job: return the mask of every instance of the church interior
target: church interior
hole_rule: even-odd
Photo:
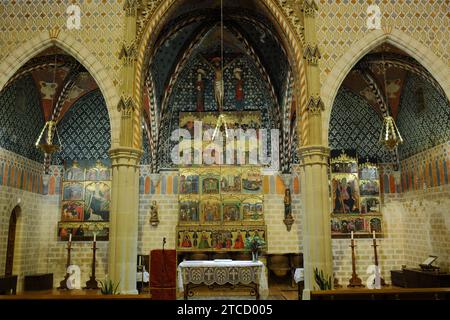
[[[396,299],[450,299],[450,38],[448,1],[254,0],[165,0],[5,1],[0,4],[0,299],[134,297],[157,300],[259,299],[264,300]]]

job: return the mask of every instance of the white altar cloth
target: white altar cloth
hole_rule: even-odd
[[[262,298],[266,298],[269,292],[268,287],[268,283],[266,275],[265,265],[261,262],[230,260],[218,260],[208,261],[184,261],[179,264],[178,269],[178,285],[180,292],[184,292],[184,284],[190,283],[195,284],[201,284],[210,285],[214,283],[221,285],[228,283],[235,285],[236,284],[248,284],[252,282],[259,284],[259,293]]]

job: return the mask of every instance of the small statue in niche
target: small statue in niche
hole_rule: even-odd
[[[158,211],[157,205],[156,201],[153,201],[151,206],[150,211],[151,216],[150,219],[150,223],[152,226],[156,226],[159,224]]]
[[[292,216],[291,199],[291,195],[290,190],[288,187],[285,191],[284,204],[285,208],[284,213],[284,218],[283,222],[284,222],[287,228],[287,231],[290,231],[294,220]]]

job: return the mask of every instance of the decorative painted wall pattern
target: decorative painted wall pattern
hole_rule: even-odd
[[[18,81],[7,88],[0,93],[0,147],[4,148],[25,157],[39,162],[43,162],[43,154],[35,147],[35,143],[44,125],[44,118],[40,104],[40,97],[32,78],[29,76]]]
[[[442,186],[444,185],[448,185],[450,181],[450,140],[448,142],[419,153],[405,160],[401,161],[401,188],[402,192],[419,191]]]
[[[329,140],[330,148],[339,150],[344,149],[348,150],[352,149],[357,151],[359,157],[377,157],[380,162],[391,162],[391,155],[378,143],[379,135],[382,129],[382,121],[380,117],[372,107],[362,98],[343,87],[341,87],[334,103],[331,115],[330,123]]]
[[[407,79],[402,96],[399,113],[397,121],[397,125],[401,134],[404,139],[404,143],[399,146],[399,153],[400,159],[405,159],[417,153],[446,142],[450,139],[450,104],[446,98],[440,94],[433,86],[414,75],[410,75]],[[424,106],[420,108],[417,94],[419,88],[423,92]]]
[[[317,35],[322,56],[320,65],[322,83],[331,71],[341,56],[350,49],[353,44],[369,33],[366,26],[367,8],[374,1],[366,0],[355,1],[351,0],[316,0],[319,7],[317,19]],[[431,50],[448,64],[450,60],[450,46],[448,24],[448,1],[438,1],[431,4],[427,1],[404,1],[400,3],[396,1],[377,1],[382,14],[382,26],[388,26],[398,29],[419,41]]]
[[[206,73],[205,80],[205,86],[204,107],[205,111],[217,111],[217,107],[214,99],[214,71],[199,56],[191,58],[182,72],[170,98],[167,112],[162,120],[160,139],[160,147],[158,155],[160,168],[169,168],[174,167],[170,159],[170,153],[176,142],[170,142],[170,135],[174,129],[178,129],[178,113],[181,111],[195,111],[197,98],[195,88],[195,81],[198,68],[202,68]],[[244,82],[244,97],[243,110],[261,110],[263,128],[273,128],[273,121],[271,117],[273,102],[254,64],[251,59],[245,56],[240,56],[227,67],[224,72],[224,111],[236,110],[235,93],[235,79],[232,71],[236,68],[241,68]]]
[[[2,34],[0,41],[0,60],[3,60],[6,56],[20,45],[34,37],[38,34],[57,27],[65,31],[82,43],[89,52],[93,53],[106,69],[111,76],[116,87],[120,84],[120,61],[117,57],[117,53],[122,42],[124,17],[123,1],[111,0],[94,0],[90,1],[76,1],[81,10],[81,30],[68,30],[66,22],[67,18],[66,11],[70,1],[2,1],[2,11],[0,11],[0,30]]]
[[[61,140],[62,150],[53,154],[53,164],[61,164],[67,160],[89,159],[91,160],[108,159],[108,152],[110,148],[110,137],[111,137],[108,113],[105,102],[101,93],[98,89],[78,99],[66,114],[57,127],[58,132]]]
[[[42,177],[43,171],[43,164],[31,160],[2,148],[0,148],[0,185],[11,187],[35,193],[43,193],[43,181]]]

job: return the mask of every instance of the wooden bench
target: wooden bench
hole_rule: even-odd
[[[450,288],[400,288],[378,289],[361,289],[342,289],[334,290],[312,291],[311,294],[311,300],[450,300]]]

